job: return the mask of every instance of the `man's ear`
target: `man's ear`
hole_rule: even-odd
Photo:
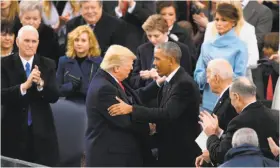
[[[20,39],[16,38],[16,44],[19,49],[19,40]]]

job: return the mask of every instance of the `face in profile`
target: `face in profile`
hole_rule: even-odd
[[[125,80],[127,77],[128,79],[128,77],[130,73],[133,68],[133,61],[135,61],[131,58],[129,58],[125,63],[125,65],[118,67],[118,77],[119,79],[117,80],[121,81]]]
[[[234,21],[229,20],[225,18],[218,13],[216,13],[215,20],[215,22],[216,28],[219,34],[222,35],[226,33],[231,30],[234,26],[235,25]]]
[[[212,92],[215,93],[217,93],[217,89],[218,85],[217,87],[217,82],[215,78],[215,75],[210,74],[212,73],[210,68],[207,68],[206,73],[207,83],[208,83],[210,87]]]
[[[88,53],[90,44],[89,43],[89,37],[87,33],[85,32],[83,33],[74,40],[74,49],[77,54],[77,56],[83,55],[84,56]]]
[[[1,41],[1,48],[7,49],[11,49],[13,46],[15,38],[15,35],[13,34],[1,32],[1,37],[0,35],[1,39],[0,37]]]
[[[34,10],[32,11],[26,11],[25,14],[24,12],[20,18],[21,22],[23,26],[28,25],[30,25],[37,29],[39,28],[41,21],[41,16],[39,11],[38,10]]]
[[[98,1],[86,1],[88,2],[83,2],[81,6],[81,14],[87,23],[92,24],[96,24],[99,20],[102,14],[102,5],[101,7]]]
[[[239,97],[237,93],[230,92],[230,97],[232,106],[235,108],[236,112],[240,113],[242,110],[239,105]]]
[[[11,5],[11,0],[1,0],[1,10],[3,10],[9,8]]]
[[[165,19],[168,25],[168,27],[171,27],[174,23],[176,20],[176,12],[174,7],[170,6],[171,7],[166,7],[161,9],[160,13],[164,19]]]
[[[171,59],[162,52],[161,49],[156,49],[154,55],[154,60],[153,64],[157,70],[157,71],[160,77],[161,76],[168,76],[170,71]]]
[[[163,33],[158,30],[154,30],[150,31],[147,31],[146,33],[147,37],[151,43],[155,46],[157,46],[157,45],[162,43],[165,42],[166,38],[167,40],[167,32],[165,33]]]
[[[31,30],[24,30],[19,38],[17,38],[17,45],[19,49],[19,54],[23,57],[32,57],[36,53],[39,42],[38,38],[38,34],[35,32]]]

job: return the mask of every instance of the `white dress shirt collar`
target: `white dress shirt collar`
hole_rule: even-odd
[[[230,85],[224,89],[220,95],[219,98],[221,98],[226,91],[230,86]]]
[[[118,83],[120,82],[116,79],[118,78],[115,78],[111,73],[106,71],[112,78],[114,78],[114,80]]]
[[[251,0],[242,0],[241,5],[242,5],[242,9],[244,9],[250,1]]]
[[[24,68],[25,71],[26,69],[26,63],[28,62],[30,65],[30,69],[32,72],[32,68],[31,70],[33,64],[34,56],[31,57],[29,61],[25,60],[24,58],[19,55],[20,58]]]
[[[179,69],[180,67],[179,65],[178,68],[177,68],[171,73],[170,73],[166,79],[167,82],[170,82],[173,77]]]

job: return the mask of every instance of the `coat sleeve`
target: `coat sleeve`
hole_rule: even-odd
[[[254,27],[250,27],[248,26],[245,31],[246,31],[245,34],[246,32],[245,37],[246,35],[245,42],[247,43],[248,49],[248,67],[255,67],[257,64],[257,62],[259,58],[259,51],[257,43],[257,40]]]
[[[209,152],[211,161],[216,164],[220,164],[223,163],[225,154],[226,154],[228,150],[232,148],[231,141],[232,143],[232,138],[234,133],[238,128],[242,128],[244,126],[240,126],[241,124],[236,120],[232,120],[228,126],[227,129],[226,133],[223,135],[221,139],[219,139],[216,135],[212,135],[208,137],[207,142],[207,149]]]
[[[55,62],[52,60],[48,60],[50,61],[46,62],[47,65],[49,69],[48,68],[47,74],[44,74],[44,86],[42,91],[38,92],[40,97],[44,100],[49,103],[54,103],[58,100],[59,96],[59,93],[57,85],[56,80]]]
[[[66,97],[67,96],[72,92],[73,88],[73,86],[71,82],[65,83],[64,82],[64,74],[65,74],[63,57],[62,56],[59,60],[58,67],[56,74],[56,81],[58,85],[60,96]]]
[[[193,102],[193,98],[192,95],[191,97],[193,88],[186,83],[182,83],[177,87],[179,88],[183,88],[185,89],[178,90],[171,94],[168,100],[163,108],[149,108],[141,106],[133,105],[133,109],[132,116],[133,120],[137,120],[151,122],[151,123],[160,122],[169,122],[173,121],[177,119],[181,116],[182,113],[186,112],[187,108],[188,107],[192,106]]]
[[[97,111],[108,121],[115,126],[120,128],[129,129],[131,128],[132,124],[130,115],[111,116],[110,117],[108,109],[111,105],[119,103],[116,99],[117,94],[117,90],[116,89],[109,86],[104,86],[99,90],[97,98],[98,100],[96,104],[92,104],[87,107],[88,108],[89,108],[92,110]],[[96,97],[90,97],[88,101],[89,102],[93,101],[92,99]]]
[[[201,49],[201,53],[197,62],[195,71],[194,72],[194,79],[198,85],[200,90],[204,90],[205,84],[207,83],[206,74],[206,68],[207,68],[203,60],[203,53],[204,45],[202,45]]]
[[[240,45],[239,49],[240,49],[237,54],[235,58],[235,60],[233,66],[234,77],[245,76],[247,67],[248,59],[248,50],[246,44],[247,43],[243,43],[243,46]]]
[[[133,69],[131,73],[131,75],[129,81],[130,85],[133,89],[137,89],[141,87],[142,86],[143,86],[142,80],[139,74],[142,69],[141,60],[141,52],[138,46],[136,57],[137,55],[137,59],[134,62]]]
[[[4,62],[2,60],[1,65],[1,104],[4,105],[8,103],[15,102],[20,102],[20,99],[23,98],[20,91],[20,84],[18,85],[13,86],[9,86],[9,80],[7,72],[4,65],[3,66]]]
[[[260,16],[256,25],[255,24],[256,33],[258,44],[259,49],[262,49],[265,34],[269,33],[271,30],[272,29],[273,17],[271,10],[265,6],[265,10],[264,8],[260,15]]]

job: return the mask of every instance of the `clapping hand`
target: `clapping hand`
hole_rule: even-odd
[[[200,113],[199,117],[201,121],[199,121],[199,124],[202,126],[203,130],[207,136],[213,135],[214,134],[218,134],[218,133],[220,129],[218,123],[218,119],[216,115],[214,114],[213,113],[213,118],[207,111],[204,111],[200,112]]]

